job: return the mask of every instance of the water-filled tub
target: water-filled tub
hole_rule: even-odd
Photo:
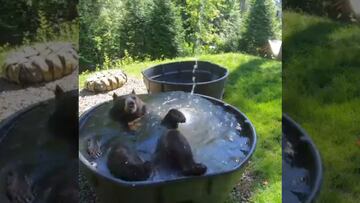
[[[144,81],[145,84],[149,93],[155,93],[171,91],[178,91],[191,92],[193,84],[193,72],[195,61],[183,61],[181,62],[175,62],[157,65],[149,68],[142,72]],[[222,99],[225,84],[229,73],[228,73],[227,69],[216,64],[204,61],[198,61],[198,67],[195,72],[195,81],[196,85],[194,91],[196,93],[212,97],[219,99]]]
[[[103,202],[136,203],[140,202],[155,203],[219,203],[224,201],[230,191],[239,180],[242,174],[242,170],[255,150],[256,140],[256,134],[253,126],[246,116],[234,107],[214,98],[203,96],[202,97],[223,109],[229,114],[234,115],[238,123],[242,126],[241,135],[248,139],[248,149],[245,153],[243,158],[233,167],[224,171],[207,173],[203,176],[183,177],[174,178],[169,180],[157,180],[129,182],[118,179],[108,174],[105,174],[99,171],[98,166],[93,165],[80,146],[79,156],[86,175],[94,187],[98,197]],[[84,127],[87,126],[87,122],[98,112],[102,109],[111,104],[111,102],[106,102],[93,108],[81,115],[80,120],[80,141],[82,136],[86,136]],[[139,95],[140,98],[146,102],[152,97],[158,97],[155,93],[154,95]],[[104,132],[112,132],[108,129],[104,129]]]

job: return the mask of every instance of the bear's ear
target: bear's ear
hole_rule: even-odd
[[[113,96],[112,96],[114,100],[119,96],[115,93],[113,93]]]
[[[56,85],[55,92],[54,90],[55,96],[56,98],[60,97],[64,92],[62,88],[58,85]]]
[[[133,89],[131,93],[134,94],[136,94],[135,90]]]

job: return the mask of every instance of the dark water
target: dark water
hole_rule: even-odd
[[[311,191],[310,182],[310,177],[309,170],[300,166],[295,163],[297,159],[301,159],[301,155],[296,150],[291,142],[283,135],[283,149],[282,172],[283,180],[282,184],[283,190],[283,202],[299,203],[304,202],[308,197]]]
[[[191,70],[187,71],[177,72],[170,72],[162,75],[158,75],[152,78],[153,79],[159,81],[167,82],[186,83],[193,83],[193,74]],[[196,82],[206,82],[214,80],[221,78],[220,77],[209,72],[200,71],[196,71],[195,74]]]
[[[89,159],[86,152],[87,139],[91,136],[98,136],[103,144],[111,147],[111,143],[118,142],[126,143],[137,149],[140,156],[145,160],[153,160],[157,142],[160,136],[164,135],[165,129],[160,124],[161,120],[171,108],[176,108],[183,112],[188,122],[179,125],[179,130],[188,140],[192,148],[195,160],[205,164],[208,168],[207,174],[227,171],[233,169],[238,166],[248,153],[250,149],[250,142],[249,138],[242,134],[235,116],[224,111],[224,107],[215,105],[207,100],[201,97],[182,92],[161,93],[154,97],[146,97],[143,99],[147,104],[149,111],[141,121],[141,127],[134,133],[130,133],[124,130],[121,125],[110,119],[108,113],[112,106],[112,102],[105,103],[97,108],[90,116],[80,131],[80,151],[85,158]],[[154,173],[148,181],[155,181],[175,179],[181,177],[176,171],[172,171],[161,166],[157,166]],[[106,166],[106,154],[99,159],[90,161],[95,168],[106,176],[111,176]]]
[[[54,111],[54,100],[50,100],[50,101],[32,109],[19,117],[6,133],[4,128],[0,130],[0,156],[0,203],[8,203],[7,197],[5,195],[5,175],[9,172],[10,168],[18,167],[26,171],[29,177],[33,180],[34,184],[39,186],[45,184],[44,181],[45,176],[50,175],[57,169],[63,168],[69,161],[69,156],[68,152],[70,152],[68,144],[64,141],[51,135],[47,127],[47,122],[51,113]]]

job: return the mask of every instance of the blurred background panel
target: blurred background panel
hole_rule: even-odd
[[[1,68],[0,75],[0,119],[3,119],[14,112],[34,103],[54,97],[53,91],[56,85],[60,85],[65,90],[77,89],[78,79],[78,41],[79,31],[77,7],[77,1],[73,1],[53,0],[49,1],[35,0],[20,0],[18,1],[3,1],[0,10],[0,64]]]
[[[360,100],[360,30],[358,14],[360,8],[359,1],[348,0],[312,0],[302,1],[284,0],[283,37],[283,111],[299,124],[309,135],[317,147],[321,155],[324,170],[322,186],[316,202],[359,202],[360,187],[358,183],[360,179],[360,147],[359,143],[360,137],[360,128],[358,124],[360,121],[358,104]],[[291,179],[286,181],[295,181]]]
[[[0,203],[21,202],[78,202],[79,191],[77,182],[78,172],[78,160],[77,155],[78,139],[78,43],[79,29],[77,7],[78,2],[74,0],[2,0],[0,10]]]

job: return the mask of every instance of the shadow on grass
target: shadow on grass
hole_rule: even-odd
[[[299,16],[291,21],[285,16],[284,33],[289,33],[297,28],[287,27],[287,23],[295,25],[299,22],[309,24],[307,28],[288,37],[284,42],[284,78],[283,89],[284,93],[283,110],[298,122],[309,134],[319,149],[325,169],[323,185],[317,202],[358,202],[360,189],[359,184],[359,151],[356,147],[355,141],[359,138],[359,113],[358,102],[360,98],[360,81],[358,76],[360,72],[359,43],[360,38],[358,27],[329,22],[313,23],[313,19],[306,16]]]
[[[358,97],[360,94],[354,87],[360,85],[359,80],[352,75],[358,72],[360,61],[357,53],[359,50],[354,43],[359,38],[354,34],[344,33],[348,31],[348,27],[338,23],[328,22],[321,22],[310,26],[304,30],[294,34],[284,41],[284,68],[283,75],[284,79],[283,86],[284,92],[286,92],[297,86],[296,90],[298,95],[310,96],[324,104],[339,103],[346,102],[353,97]],[[289,32],[285,28],[284,32]],[[354,85],[349,85],[351,83]]]
[[[327,48],[329,41],[329,36],[334,31],[339,28],[339,24],[328,22],[321,22],[310,26],[304,30],[295,34],[288,38],[283,41],[283,58],[284,64],[290,61],[293,57],[301,55],[311,55],[309,48],[315,45],[319,45],[320,44],[324,46],[323,48]]]
[[[246,198],[256,202],[260,199],[267,199],[271,192],[273,195],[274,201],[281,198],[280,192],[276,184],[281,181],[281,146],[280,142],[281,134],[281,99],[282,95],[281,88],[281,72],[280,63],[275,63],[266,59],[254,58],[238,65],[230,71],[225,91],[225,101],[235,106],[247,115],[256,128],[258,140],[257,147],[251,164],[248,168],[251,174],[252,179],[245,183],[241,181],[241,184],[246,184],[246,188],[251,191],[251,196]],[[271,184],[263,185],[264,181],[267,184],[268,180]]]
[[[232,98],[235,103],[241,102],[239,100],[243,99],[244,96],[246,99],[253,100],[256,102],[266,102],[272,100],[281,98],[281,82],[280,69],[268,68],[261,68],[268,60],[264,59],[255,59],[251,60],[244,64],[242,64],[237,67],[229,74],[228,83],[225,93],[226,98],[232,97]]]
[[[225,99],[227,99],[238,91],[240,91],[240,88],[236,87],[236,85],[240,78],[246,77],[250,75],[253,71],[259,70],[260,66],[264,63],[264,61],[260,59],[253,59],[255,60],[251,60],[248,62],[239,66],[232,71],[230,73],[227,80],[227,85],[225,89],[224,98]]]

